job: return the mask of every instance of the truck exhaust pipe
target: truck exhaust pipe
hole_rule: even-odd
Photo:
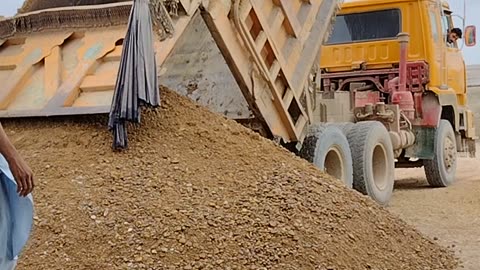
[[[400,109],[405,115],[408,119],[413,120],[415,116],[414,101],[413,96],[411,92],[407,90],[407,66],[409,35],[408,33],[398,33],[397,37],[400,44],[400,50],[399,73],[399,77],[394,82],[398,82],[397,86],[390,87],[391,92],[392,94],[391,99],[393,104],[398,104]]]
[[[398,40],[400,44],[400,51],[399,72],[399,91],[402,92],[406,91],[406,84],[407,62],[408,52],[409,34],[407,33],[399,33],[397,36]]]

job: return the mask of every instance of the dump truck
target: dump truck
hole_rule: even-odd
[[[385,164],[394,164],[400,168],[423,167],[429,184],[434,187],[446,187],[454,182],[457,160],[457,151],[475,157],[475,138],[474,115],[467,105],[466,68],[460,46],[461,39],[455,42],[449,41],[449,31],[454,28],[452,12],[447,1],[423,0],[351,0],[344,3],[333,27],[333,32],[323,46],[319,62],[321,71],[318,102],[323,109],[318,115],[320,122],[356,122],[358,126],[347,134],[353,156],[354,188],[377,197],[386,196],[393,184],[393,179],[386,180]],[[377,150],[379,139],[374,139],[375,122],[381,122],[388,130],[391,142],[388,146],[388,153],[384,152],[387,147]],[[475,26],[466,26],[464,30],[464,46],[475,46]],[[368,166],[378,166],[378,170],[371,175],[366,175],[366,162],[374,162]],[[365,159],[370,148],[374,147],[373,161]],[[372,145],[358,144],[359,140],[370,140],[371,135]],[[381,134],[382,139],[387,140],[387,134]]]
[[[383,62],[372,70],[369,61],[344,65],[338,63],[340,57],[353,54],[351,50],[338,51],[328,44],[332,33],[335,37],[338,21],[337,14],[343,1],[333,0],[155,0],[150,2],[156,39],[154,44],[159,82],[215,112],[236,121],[285,147],[351,187],[369,196],[380,204],[388,204],[393,190],[395,158],[405,165],[404,158],[417,157],[424,163],[431,159],[430,171],[437,175],[443,172],[438,166],[438,153],[434,149],[432,139],[439,131],[455,142],[464,138],[473,138],[473,129],[467,128],[470,119],[469,111],[460,106],[435,106],[448,99],[438,99],[439,91],[456,92],[445,84],[436,84],[442,77],[428,76],[428,58],[406,67],[400,44],[395,39],[387,40],[378,53]],[[0,118],[47,117],[106,114],[110,111],[132,1],[82,0],[40,1],[27,0],[16,16],[0,21],[0,77],[5,84],[0,93]],[[433,121],[438,114],[453,121],[460,137],[454,136],[442,121]],[[361,77],[372,76],[379,79],[374,85],[369,81],[352,81],[349,76],[357,78],[359,73],[356,64],[365,72]],[[414,81],[406,83],[405,75],[408,71],[416,76]],[[417,6],[436,1],[409,1]],[[406,106],[411,104],[408,93],[413,96],[414,110]],[[383,58],[385,48],[388,52],[388,64]],[[379,75],[367,75],[378,71],[378,66],[383,68]],[[383,82],[390,92],[378,88]],[[332,59],[334,66],[329,66],[328,56]],[[364,52],[371,52],[368,44]],[[382,1],[391,3],[408,1]],[[427,29],[431,21],[426,19]],[[362,1],[347,1],[353,4]]]

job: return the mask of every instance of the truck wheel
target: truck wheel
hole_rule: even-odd
[[[352,129],[355,124],[351,122],[341,122],[337,123],[328,123],[327,126],[334,126],[340,129],[345,136],[347,136],[347,135],[351,129]]]
[[[428,183],[433,187],[447,187],[455,181],[456,168],[457,164],[457,153],[455,136],[453,128],[449,121],[445,120],[441,120],[434,139],[434,158],[431,160],[424,160],[424,169]]]
[[[309,133],[305,139],[302,148],[300,152],[300,156],[312,163],[321,170],[325,171],[328,174],[342,181],[347,187],[351,188],[353,180],[352,167],[352,157],[346,136],[336,127],[323,125],[312,126]]]
[[[371,121],[364,121],[356,124],[350,131],[347,136],[350,146],[353,159],[353,177],[354,175],[353,188],[365,195],[369,196],[381,205],[386,205],[392,196],[394,184],[394,162],[393,147],[387,130],[381,122]]]

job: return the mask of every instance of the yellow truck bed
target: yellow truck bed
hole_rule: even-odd
[[[192,0],[181,0],[176,7],[161,1],[151,1],[158,38],[155,46],[160,84],[166,84],[213,110],[235,119],[242,119],[259,125],[271,136],[281,138],[288,142],[301,140],[312,117],[314,93],[306,90],[311,69],[317,59],[322,41],[329,31],[330,23],[336,12],[341,1],[331,0],[212,0],[208,1]],[[132,1],[86,1],[80,1],[81,6],[69,6],[72,1],[44,2],[41,6],[35,1],[27,1],[17,16],[0,21],[0,78],[4,85],[0,91],[0,117],[48,116],[109,113],[125,34]],[[197,81],[181,74],[189,74],[197,77]],[[217,83],[225,87],[214,87]]]

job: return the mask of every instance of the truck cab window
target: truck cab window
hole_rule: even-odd
[[[401,12],[397,9],[387,9],[389,10],[384,10],[359,13],[346,14],[337,16],[335,23],[333,27],[333,31],[326,44],[338,44],[356,42],[361,42],[385,39],[394,39],[401,30]]]
[[[451,30],[454,29],[454,28],[451,15],[451,12],[445,10],[442,15],[442,28],[443,34],[444,32],[446,36],[446,40],[445,40],[447,47],[455,48],[459,47],[457,45],[457,41],[460,37],[461,39],[461,34]]]

